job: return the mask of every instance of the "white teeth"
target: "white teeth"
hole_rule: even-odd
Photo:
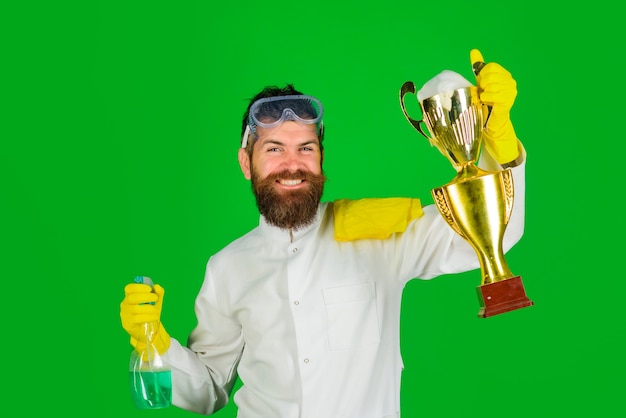
[[[302,180],[280,180],[280,184],[288,186],[294,186],[299,184],[302,183]]]

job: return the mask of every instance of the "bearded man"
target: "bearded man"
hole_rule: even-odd
[[[325,178],[323,172],[323,108],[320,101],[289,86],[266,88],[252,99],[243,117],[241,146],[237,155],[244,177],[251,182],[261,216],[258,226],[209,258],[204,282],[194,303],[198,322],[185,347],[159,326],[157,342],[159,351],[168,353],[172,366],[173,402],[178,407],[208,415],[222,408],[228,401],[237,378],[243,383],[233,396],[241,418],[313,417],[318,418],[398,418],[400,414],[400,385],[403,366],[400,351],[400,306],[404,285],[413,278],[428,279],[445,274],[467,271],[480,266],[471,246],[451,229],[433,204],[422,207],[418,199],[400,198],[321,202]],[[518,140],[508,117],[516,92],[515,81],[503,67],[489,62],[476,82],[491,108],[494,125],[489,128],[488,144],[479,164],[492,172],[506,165],[513,173],[517,195],[503,242],[505,252],[521,238],[524,224],[524,150]],[[160,285],[128,284],[121,308],[122,323],[136,349],[141,343],[141,323],[147,320],[159,321],[164,291]]]

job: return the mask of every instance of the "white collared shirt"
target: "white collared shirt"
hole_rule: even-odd
[[[412,222],[404,233],[399,233],[386,240],[369,239],[338,243],[334,238],[332,203],[322,203],[313,225],[294,233],[270,226],[261,218],[260,225],[213,256],[208,262],[205,279],[195,304],[198,325],[190,335],[188,349],[173,339],[169,354],[173,367],[173,404],[206,415],[224,406],[238,373],[244,385],[233,395],[241,418],[334,418],[378,418],[399,416],[402,363],[400,348],[400,308],[403,289],[407,281],[416,278],[427,279],[443,274],[465,271],[478,268],[475,251],[447,225],[434,206],[425,206],[423,216]],[[523,165],[514,169],[515,197],[513,214],[505,232],[504,247],[507,251],[522,236],[524,213]]]

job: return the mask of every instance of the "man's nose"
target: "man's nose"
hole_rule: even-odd
[[[283,162],[283,166],[287,169],[291,171],[296,171],[302,167],[302,161],[301,157],[297,151],[289,151],[285,153],[285,157]]]

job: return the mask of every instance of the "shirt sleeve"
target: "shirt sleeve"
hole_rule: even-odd
[[[227,403],[237,377],[236,369],[242,354],[244,344],[241,327],[229,317],[222,314],[217,303],[212,285],[209,261],[204,282],[196,300],[195,307],[198,324],[189,337],[188,348],[175,341],[169,351],[173,374],[173,404],[187,410],[207,415],[220,409]]]

